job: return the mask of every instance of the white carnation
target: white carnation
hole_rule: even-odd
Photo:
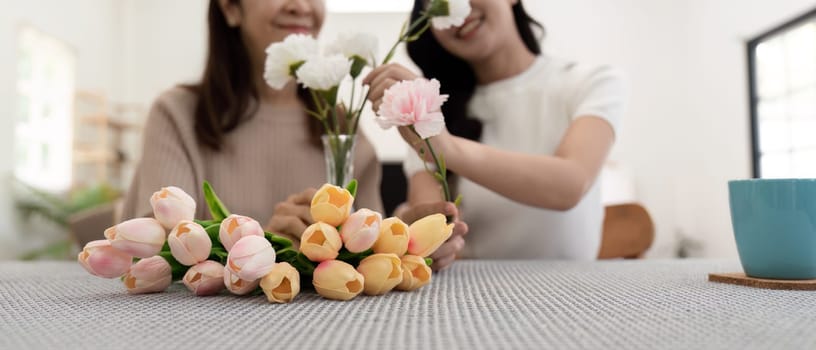
[[[348,58],[352,58],[356,56],[365,60],[370,65],[374,63],[376,53],[378,49],[378,42],[376,37],[372,35],[364,33],[346,34],[341,32],[336,41],[327,48],[327,54],[341,54]]]
[[[269,86],[276,89],[282,89],[292,77],[291,67],[318,53],[318,43],[313,37],[303,34],[295,34],[287,36],[283,41],[271,44],[266,50],[267,57],[265,63],[264,78]]]
[[[470,0],[440,0],[438,1],[446,2],[448,6],[448,15],[444,16],[435,16],[431,18],[432,25],[439,30],[443,30],[452,27],[456,27],[462,25],[472,10],[469,1]]]
[[[311,90],[328,91],[334,87],[339,86],[343,79],[349,74],[351,66],[351,61],[347,58],[340,54],[325,56],[316,55],[311,57],[298,69],[296,74],[299,82]]]

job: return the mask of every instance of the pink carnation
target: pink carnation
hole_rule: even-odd
[[[384,130],[394,126],[406,126],[413,125],[420,137],[424,139],[440,134],[445,126],[444,117],[440,110],[443,103],[448,99],[448,95],[440,95],[440,82],[435,79],[429,81],[421,78],[410,81],[402,81],[395,84],[385,91],[382,104],[379,109],[377,121]]]

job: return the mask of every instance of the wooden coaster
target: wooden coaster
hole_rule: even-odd
[[[747,276],[743,273],[710,273],[708,280],[713,282],[733,284],[757,288],[781,290],[816,290],[816,279],[806,280],[779,280],[756,278]]]

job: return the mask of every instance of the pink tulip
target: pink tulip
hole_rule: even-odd
[[[186,287],[197,296],[215,295],[225,288],[224,279],[224,266],[217,262],[209,260],[206,260],[191,267],[187,272],[183,278],[183,282]]]
[[[120,277],[130,269],[132,262],[132,256],[129,255],[112,247],[110,241],[106,240],[97,240],[87,243],[82,252],[78,253],[78,262],[91,274],[99,277],[108,278]]]
[[[444,117],[441,111],[442,104],[448,99],[448,95],[439,95],[440,83],[435,79],[429,80],[418,78],[414,80],[397,82],[385,91],[382,103],[377,113],[380,116],[376,120],[383,129],[387,129],[393,126],[404,126],[413,125],[420,137],[424,139],[440,134],[445,127]]]
[[[193,221],[196,209],[196,204],[194,199],[180,188],[172,186],[165,187],[153,194],[149,200],[153,209],[155,218],[167,229],[171,229],[177,225],[180,221],[184,220]]]
[[[179,263],[188,266],[194,265],[205,260],[209,257],[212,246],[210,238],[204,228],[195,222],[183,220],[173,229],[168,237],[168,244],[171,250],[173,256]]]
[[[220,241],[227,251],[231,250],[234,244],[244,237],[251,236],[255,236],[264,237],[264,231],[259,223],[254,219],[244,216],[233,214],[223,220],[220,225],[219,236]]]
[[[141,258],[147,258],[158,254],[165,242],[166,238],[166,233],[164,228],[156,219],[150,218],[136,218],[121,223],[105,230],[104,235],[111,243],[113,247],[126,253]]]
[[[164,291],[172,282],[172,274],[171,267],[165,259],[159,256],[154,256],[139,261],[131,267],[130,271],[124,276],[123,281],[128,293],[133,294],[138,294],[158,292]]]
[[[349,216],[349,217],[341,227],[340,234],[345,247],[352,253],[357,253],[365,251],[373,246],[380,234],[380,226],[382,219],[381,214],[368,209],[360,209]]]
[[[227,266],[240,278],[244,280],[256,280],[261,278],[270,272],[275,265],[276,253],[270,242],[263,237],[253,236],[247,236],[237,242],[229,253],[227,260]]]
[[[256,280],[246,280],[242,279],[233,271],[227,265],[224,270],[223,282],[228,290],[232,293],[236,295],[244,295],[250,293],[258,288],[260,283],[260,279]]]

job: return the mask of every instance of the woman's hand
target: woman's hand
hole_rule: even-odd
[[[311,218],[310,207],[311,201],[317,189],[312,188],[308,188],[297,194],[290,195],[286,200],[275,205],[273,214],[266,227],[267,230],[283,236],[293,241],[297,249],[300,238],[305,229],[315,221]]]
[[[405,80],[412,80],[418,78],[418,76],[400,64],[392,63],[377,67],[368,74],[363,80],[363,84],[369,85],[368,99],[371,101],[373,110],[378,111],[381,104],[384,93],[388,88],[400,81]]]
[[[405,222],[409,224],[426,216],[437,213],[452,217],[454,225],[453,232],[450,238],[444,243],[430,256],[433,260],[432,269],[438,271],[448,267],[453,263],[457,255],[464,247],[465,243],[464,236],[468,233],[468,228],[467,224],[459,219],[459,213],[457,208],[453,203],[445,202],[435,202],[403,207],[397,210],[397,215]]]

